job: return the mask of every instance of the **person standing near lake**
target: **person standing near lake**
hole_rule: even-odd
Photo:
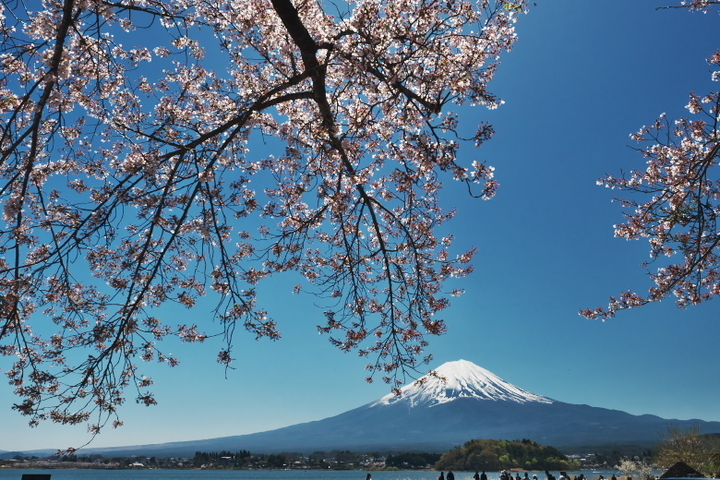
[[[473,479],[476,480],[480,480],[480,475],[478,471],[477,470],[473,476]]]
[[[447,477],[446,475],[447,480],[455,480],[454,477],[454,473],[453,475],[452,471],[448,471]]]
[[[438,478],[438,480],[445,480],[444,472],[441,472]]]

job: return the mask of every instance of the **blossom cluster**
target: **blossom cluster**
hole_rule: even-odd
[[[597,183],[628,194],[619,200],[626,210],[624,222],[615,226],[615,236],[627,239],[648,238],[651,261],[644,263],[654,284],[644,296],[631,291],[624,292],[619,298],[611,297],[608,307],[581,310],[580,314],[588,318],[605,319],[613,317],[620,310],[637,307],[661,300],[671,295],[675,297],[678,306],[684,307],[708,300],[720,294],[720,175],[720,92],[713,92],[703,96],[691,94],[686,108],[691,116],[672,121],[664,114],[653,123],[631,136],[646,147],[640,149],[646,160],[645,170],[634,170],[622,177],[607,176]],[[691,9],[708,11],[718,2],[695,1],[683,3]],[[720,50],[707,59],[710,65],[720,65]],[[712,80],[719,80],[720,72],[712,72]]]

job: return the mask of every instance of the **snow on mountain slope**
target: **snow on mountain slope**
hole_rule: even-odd
[[[428,375],[415,382],[402,387],[400,397],[389,393],[372,405],[390,405],[400,402],[407,403],[410,407],[421,406],[433,406],[453,401],[459,398],[473,398],[489,401],[505,401],[519,403],[555,403],[552,399],[531,393],[507,382],[493,373],[466,360],[459,360],[446,363],[435,369],[437,377]]]

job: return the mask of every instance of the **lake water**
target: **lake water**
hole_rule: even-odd
[[[227,471],[205,470],[44,470],[4,469],[0,468],[0,480],[20,480],[23,474],[52,474],[52,480],[181,480],[197,479],[202,480],[356,480],[365,480],[366,471],[328,471],[312,470],[308,471],[300,470],[237,470]],[[437,480],[439,472],[431,471],[372,471],[372,480]],[[614,474],[618,475],[618,471],[586,471],[584,472],[569,472],[570,477],[584,473],[588,480],[597,480],[601,474],[608,478]],[[472,480],[473,472],[454,472],[456,480]],[[487,472],[490,480],[499,479],[499,472]],[[541,480],[545,480],[545,475],[537,474]]]

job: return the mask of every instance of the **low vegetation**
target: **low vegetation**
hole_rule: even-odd
[[[437,453],[413,452],[407,452],[405,453],[389,454],[385,460],[385,467],[389,469],[394,468],[401,470],[424,469],[432,468],[441,458],[441,454]]]

